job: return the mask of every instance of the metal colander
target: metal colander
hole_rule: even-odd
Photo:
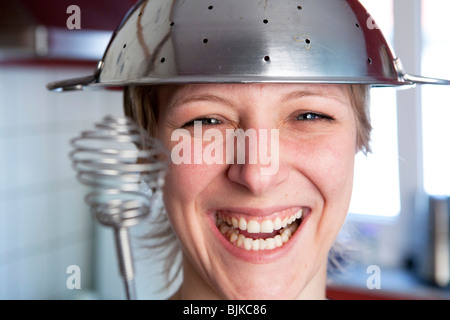
[[[358,0],[159,0],[144,0],[138,2],[129,12],[115,32],[102,59],[93,75],[87,77],[50,83],[48,89],[60,91],[96,86],[105,87],[142,84],[219,83],[241,83],[264,82],[289,83],[332,83],[365,84],[376,86],[393,86],[412,85],[416,83],[450,84],[450,81],[409,75],[404,72],[400,60],[393,52],[380,30],[367,23],[371,17]]]

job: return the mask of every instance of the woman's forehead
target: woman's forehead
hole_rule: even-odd
[[[331,98],[339,100],[343,103],[348,103],[348,85],[330,84],[316,84],[262,83],[250,83],[248,84],[207,84],[173,85],[161,86],[159,92],[159,96],[165,100],[170,107],[174,107],[194,100],[223,99],[230,100],[243,98],[246,99],[256,99],[266,97],[284,102],[305,97],[318,97]]]

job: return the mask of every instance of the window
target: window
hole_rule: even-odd
[[[450,114],[450,104],[449,100],[450,90],[449,86],[423,86],[422,90],[423,144],[423,154],[424,188],[427,194],[450,195],[450,128],[449,124]],[[450,48],[450,34],[445,26],[450,8],[450,2],[446,0],[437,0],[433,1],[422,1],[422,29],[423,34],[422,75],[450,79],[450,64],[449,60]]]
[[[395,89],[387,88],[373,88],[371,94],[371,117],[373,129],[371,146],[373,152],[367,156],[360,153],[356,156],[354,190],[350,210],[353,214],[389,217],[396,217],[400,211],[399,173],[398,164],[397,123],[396,94]],[[376,1],[360,0],[374,19],[388,41],[392,43],[394,26],[393,9],[393,0],[380,0]]]

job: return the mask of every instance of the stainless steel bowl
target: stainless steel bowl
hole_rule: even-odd
[[[400,60],[393,52],[380,30],[369,25],[370,13],[356,0],[152,0],[144,0],[138,2],[129,12],[115,32],[107,49],[94,74],[87,77],[50,83],[48,89],[60,91],[78,89],[86,87],[111,87],[141,84],[220,83],[241,83],[264,82],[289,83],[332,83],[365,84],[376,86],[395,86],[412,85],[416,83],[450,84],[450,81],[409,75],[404,72]]]

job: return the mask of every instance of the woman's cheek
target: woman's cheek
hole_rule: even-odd
[[[194,205],[196,201],[199,197],[207,188],[225,169],[223,164],[207,164],[204,162],[197,164],[190,163],[186,164],[182,163],[178,164],[171,162],[166,177],[165,188],[165,192],[169,194],[172,202],[182,203],[190,205],[190,204]]]
[[[354,160],[354,152],[356,141],[356,133],[351,132],[336,132],[333,134],[308,138],[296,139],[284,139],[281,143],[280,154],[282,154],[294,168],[295,171],[299,172],[313,184],[321,193],[324,198],[332,197],[342,195],[342,190],[350,188],[353,180]]]

